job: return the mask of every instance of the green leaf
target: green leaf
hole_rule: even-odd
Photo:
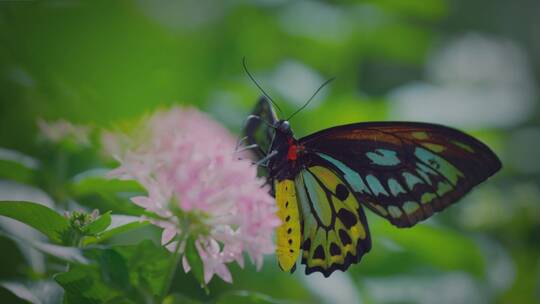
[[[44,304],[56,304],[61,302],[63,294],[62,289],[57,283],[50,279],[37,279],[35,278],[21,281],[8,281],[0,282],[0,285],[20,299],[25,301],[16,301],[15,299],[7,298],[5,294],[1,294],[0,297],[2,303],[21,303]]]
[[[150,223],[146,221],[141,221],[139,217],[130,216],[122,215],[111,215],[111,225],[104,231],[98,235],[85,237],[83,241],[84,246],[85,246],[102,242],[116,235],[135,229],[141,228],[149,225]]]
[[[221,304],[251,304],[251,303],[255,304],[259,303],[260,304],[273,304],[284,303],[284,301],[280,301],[272,298],[270,296],[255,292],[249,291],[231,291],[233,292],[228,292],[222,295],[217,299],[216,303]]]
[[[127,267],[129,270],[129,279],[132,286],[148,290],[155,296],[159,295],[165,283],[165,274],[169,266],[169,252],[161,246],[157,246],[151,240],[146,240],[135,246],[115,246],[114,248],[127,262]]]
[[[84,256],[81,249],[73,247],[61,246],[42,242],[35,240],[21,238],[14,235],[5,233],[0,230],[0,236],[4,236],[13,240],[21,243],[26,244],[37,250],[41,252],[49,255],[56,258],[69,262],[84,264],[88,264],[88,260]]]
[[[111,222],[111,218],[110,211],[104,214],[103,214],[95,220],[89,224],[83,227],[83,233],[86,235],[96,235],[104,231],[105,230],[110,226]]]
[[[51,241],[62,244],[63,236],[70,228],[68,220],[53,210],[43,205],[31,202],[19,201],[0,201],[0,215],[6,216],[24,223],[32,227],[46,235]]]
[[[203,303],[203,302],[193,299],[190,298],[182,294],[176,293],[168,295],[163,301],[162,304],[198,304]]]
[[[21,283],[17,282],[0,282],[0,286],[8,290],[19,298],[31,303],[36,304],[40,304],[41,302],[32,292],[27,286]]]
[[[204,277],[204,272],[202,259],[200,257],[195,245],[195,238],[189,237],[186,242],[185,255],[191,268],[191,271],[195,277],[201,285],[201,286],[205,286]]]
[[[25,300],[24,303],[41,304],[56,304],[61,302],[62,291],[56,282],[48,279],[41,280],[31,279],[32,280],[16,281],[6,281],[0,282],[0,286],[1,286],[19,298]],[[12,299],[6,299],[4,294],[0,298],[3,303],[20,303]]]
[[[145,210],[129,201],[129,197],[145,193],[144,189],[135,181],[129,181],[114,179],[109,179],[104,176],[108,170],[100,169],[96,169],[85,172],[74,177],[68,186],[68,190],[71,196],[77,199],[77,201],[89,207],[104,210],[111,210],[115,213],[119,213],[133,215],[140,215]]]
[[[130,180],[109,179],[104,176],[108,170],[91,170],[93,171],[88,171],[81,174],[77,175],[69,186],[72,194],[76,197],[80,197],[98,193],[107,193],[130,192],[144,192],[144,190],[137,182]]]
[[[64,303],[69,304],[87,304],[104,303],[122,296],[122,292],[106,284],[101,278],[101,276],[97,266],[93,265],[81,265],[73,264],[68,272],[61,273],[54,276],[55,281],[65,289]]]
[[[98,258],[102,275],[103,281],[107,284],[120,289],[127,291],[129,291],[130,286],[129,277],[129,270],[127,266],[126,261],[118,252],[112,249],[107,249],[102,252]]]
[[[168,264],[169,253],[162,247],[154,244],[150,241],[145,241],[137,245],[127,246],[117,246],[110,248],[97,247],[84,249],[85,257],[94,262],[86,265],[73,264],[68,272],[55,275],[55,280],[66,290],[65,303],[129,303],[138,299],[156,296],[164,284],[164,279]]]
[[[4,179],[13,180],[18,182],[27,183],[31,183],[35,177],[36,170],[39,166],[39,162],[36,160],[17,151],[7,149],[3,148],[0,148],[0,178]]]
[[[85,258],[81,249],[74,247],[61,246],[45,243],[33,241],[29,244],[38,250],[51,256],[63,260],[74,263],[87,264],[88,260]]]
[[[145,209],[134,204],[129,198],[139,194],[129,193],[96,193],[87,196],[81,197],[76,197],[78,202],[85,206],[93,209],[106,210],[111,210],[113,213],[130,215],[135,216],[139,216],[144,213]]]
[[[111,248],[103,248],[99,247],[84,249],[85,257],[94,262],[86,265],[72,264],[68,272],[55,275],[55,279],[66,291],[65,303],[129,303],[138,299],[157,296],[164,284],[165,274],[169,266],[168,261],[169,254],[163,247],[155,245],[150,241],[144,241],[137,245],[125,246],[115,246]]]
[[[22,165],[18,163],[13,162],[4,160],[0,160],[0,178],[9,180],[13,180],[18,182],[31,184],[34,177],[34,170]]]

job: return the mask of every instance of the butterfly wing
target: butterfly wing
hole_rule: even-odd
[[[243,130],[248,145],[257,144],[260,149],[255,149],[253,150],[259,159],[263,158],[270,148],[274,135],[274,130],[267,125],[274,125],[278,120],[277,116],[272,106],[267,98],[263,96],[260,98],[247,121]]]
[[[327,277],[334,271],[338,269],[344,271],[352,264],[359,262],[362,256],[371,249],[371,242],[367,222],[362,208],[346,182],[341,178],[339,173],[326,166],[315,164],[300,171],[295,179],[296,193],[299,202],[302,233],[302,264],[306,264],[306,274],[318,271]]]
[[[399,227],[409,227],[429,217],[435,212],[440,211],[461,198],[475,186],[491,176],[501,168],[501,163],[494,153],[485,145],[472,137],[454,129],[438,125],[423,123],[393,122],[378,122],[374,123],[360,123],[330,128],[302,138],[299,142],[305,149],[305,163],[322,162],[343,177],[358,199],[376,213],[386,218],[393,224]]]

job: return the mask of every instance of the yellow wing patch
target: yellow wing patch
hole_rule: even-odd
[[[277,228],[276,254],[280,268],[284,271],[290,271],[296,263],[300,253],[300,245],[301,237],[300,224],[299,209],[294,180],[284,180],[282,181],[276,181],[275,187],[276,199],[278,210],[277,214],[283,223]]]

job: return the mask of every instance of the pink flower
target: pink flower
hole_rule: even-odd
[[[90,146],[90,141],[89,136],[91,131],[90,127],[82,125],[77,125],[62,119],[55,121],[46,121],[42,119],[38,119],[37,123],[40,133],[46,140],[50,142],[57,143],[67,140],[71,141],[76,144],[82,146]]]
[[[117,155],[115,156],[121,163],[120,167],[111,172],[111,176],[138,181],[147,191],[147,195],[131,198],[134,203],[157,215],[161,219],[150,219],[153,223],[163,228],[162,243],[171,251],[178,247],[182,255],[185,244],[177,246],[178,237],[188,234],[196,240],[196,247],[204,266],[204,280],[207,284],[215,273],[228,283],[233,281],[226,264],[235,261],[243,267],[243,252],[247,253],[254,264],[260,269],[263,261],[263,255],[273,252],[272,232],[279,225],[274,201],[263,184],[263,180],[256,177],[256,169],[248,160],[239,160],[235,158],[235,138],[225,129],[206,115],[194,109],[185,109],[176,107],[166,111],[159,111],[146,120],[136,131],[140,134],[144,134],[143,139],[123,136],[118,137],[125,143],[127,138],[134,139],[123,150],[113,143],[115,136],[107,134],[107,143]],[[183,263],[186,272],[190,268],[184,256]]]

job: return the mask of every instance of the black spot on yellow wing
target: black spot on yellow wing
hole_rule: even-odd
[[[349,191],[346,186],[342,184],[338,184],[336,187],[335,193],[337,198],[342,201],[346,200],[350,192]]]
[[[357,224],[358,220],[357,219],[357,215],[356,215],[350,211],[344,208],[342,208],[337,212],[337,216],[345,226],[348,230],[349,229]]]
[[[302,250],[307,251],[309,251],[311,246],[311,241],[309,238],[305,240],[302,246]]]
[[[345,246],[351,244],[352,244],[352,242],[351,237],[350,237],[348,232],[342,229],[340,229],[339,232],[339,236],[341,243]]]
[[[337,256],[341,255],[341,250],[339,246],[335,243],[331,243],[330,248],[330,254],[333,256]]]
[[[322,245],[318,245],[313,254],[313,259],[320,259],[324,260],[325,258],[325,253],[323,248]]]

